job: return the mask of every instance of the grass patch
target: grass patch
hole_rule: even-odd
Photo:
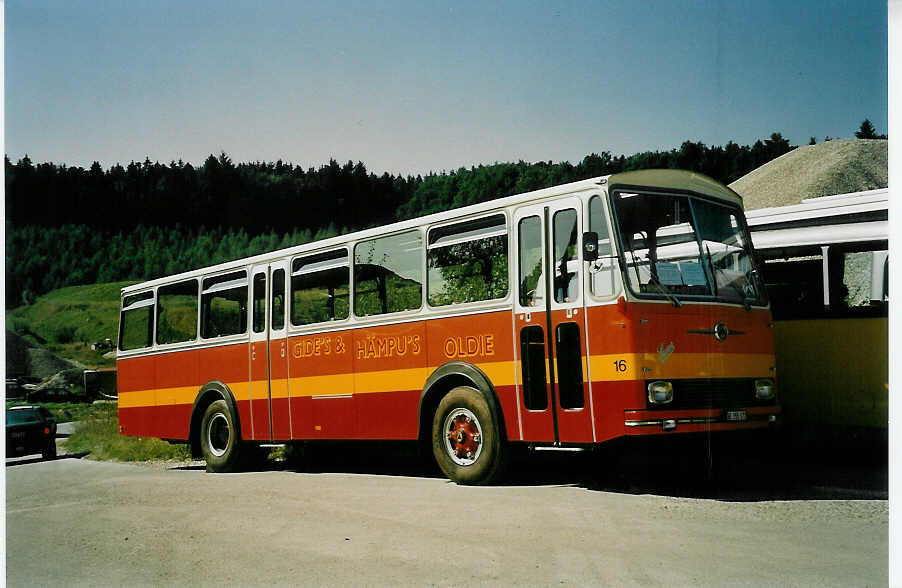
[[[190,449],[187,444],[181,445],[173,445],[159,439],[121,436],[118,432],[118,416],[116,404],[112,402],[93,404],[93,414],[81,420],[81,424],[65,443],[66,450],[75,453],[89,453],[93,458],[101,460],[130,461],[169,460],[191,460]]]
[[[41,296],[30,305],[19,307],[7,313],[7,327],[35,343],[44,347],[60,356],[78,361],[90,367],[112,367],[116,360],[103,358],[102,354],[90,349],[91,343],[109,338],[115,343],[117,339],[121,288],[136,282],[117,282],[60,288]]]
[[[33,405],[38,405],[43,406],[50,410],[54,415],[59,423],[84,420],[90,418],[95,415],[100,405],[92,405],[91,403],[53,402],[45,402],[37,403],[22,401],[11,401],[6,403],[7,409],[14,406]]]

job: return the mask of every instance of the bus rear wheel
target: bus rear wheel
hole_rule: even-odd
[[[240,468],[242,461],[242,446],[240,438],[240,433],[236,425],[236,421],[224,400],[217,400],[208,406],[202,419],[200,445],[207,464],[207,471],[219,473],[236,471]]]
[[[472,387],[461,386],[453,389],[441,400],[433,419],[432,438],[433,453],[438,464],[447,477],[458,484],[471,485],[487,484],[497,479],[503,470],[504,446],[500,434],[500,428],[485,396]]]

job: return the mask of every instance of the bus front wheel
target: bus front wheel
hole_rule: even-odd
[[[475,389],[467,386],[461,386],[453,389],[441,400],[433,419],[432,436],[433,453],[438,464],[447,477],[458,484],[477,485],[490,483],[500,475],[502,470],[504,445],[500,435],[500,428],[485,396]]]
[[[241,461],[241,445],[240,434],[236,425],[235,419],[224,400],[217,400],[208,406],[203,416],[200,434],[201,449],[206,460],[208,472],[231,472],[239,469]]]

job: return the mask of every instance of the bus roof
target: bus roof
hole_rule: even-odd
[[[742,207],[742,198],[738,193],[709,177],[699,173],[680,170],[666,169],[658,169],[654,170],[641,170],[625,172],[608,176],[608,183],[612,186],[656,188],[700,193],[730,202]]]
[[[745,212],[749,228],[768,226],[779,227],[790,223],[794,226],[809,226],[821,224],[831,217],[844,217],[850,222],[861,222],[861,220],[872,220],[875,213],[884,216],[888,210],[888,188],[805,199],[800,204],[758,209]]]
[[[803,200],[800,204],[754,210],[745,213],[755,247],[759,250],[777,249],[789,247],[818,246],[837,244],[884,241],[888,239],[888,188],[828,196]]]
[[[608,184],[643,188],[656,188],[695,192],[742,205],[741,197],[729,188],[710,178],[698,173],[680,170],[640,170],[592,178],[492,200],[463,207],[328,238],[211,266],[203,267],[125,287],[120,291],[123,295],[179,280],[238,268],[247,265],[266,263],[288,256],[340,246],[352,242],[419,227],[423,225],[447,221],[492,211],[519,204],[582,192],[600,189]]]

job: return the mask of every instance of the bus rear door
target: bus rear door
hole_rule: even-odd
[[[251,412],[253,423],[253,439],[262,441],[291,439],[288,385],[288,360],[286,318],[286,286],[287,260],[274,263],[255,266],[252,273],[252,298],[253,302],[250,349],[250,380]]]

